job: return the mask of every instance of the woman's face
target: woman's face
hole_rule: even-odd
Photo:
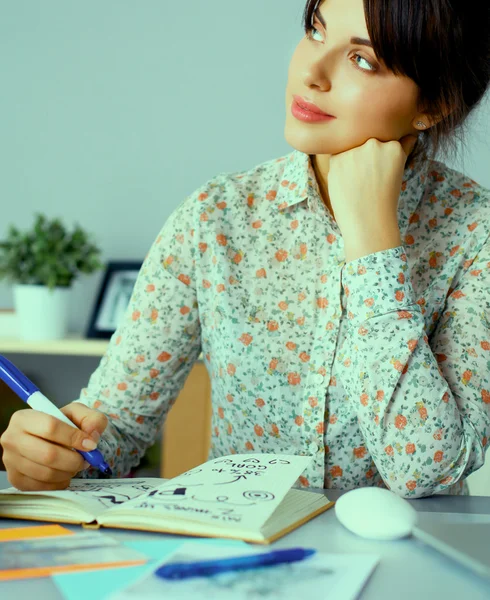
[[[314,29],[300,41],[291,59],[286,90],[286,112],[285,139],[292,147],[309,155],[340,153],[361,145],[370,138],[376,138],[381,141],[399,140],[406,135],[419,133],[413,126],[421,115],[417,110],[418,87],[411,79],[394,75],[376,60],[374,51],[369,47],[350,40],[354,37],[369,39],[362,0],[324,0],[317,10],[324,19],[325,28],[318,17],[314,18]],[[318,123],[311,123],[300,120],[290,113],[294,95],[300,96],[336,118]]]

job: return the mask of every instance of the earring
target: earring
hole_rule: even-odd
[[[424,128],[426,128],[426,124],[421,121],[418,121],[417,124],[417,126]]]

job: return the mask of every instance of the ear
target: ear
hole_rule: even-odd
[[[427,131],[436,124],[443,119],[443,117],[435,118],[425,113],[420,113],[415,116],[412,122],[412,126],[414,130],[413,133],[418,134],[422,132]]]
[[[413,117],[412,125],[416,131],[417,134],[421,132],[426,131],[438,123],[451,114],[453,111],[452,107],[445,104],[442,110],[442,112],[436,115],[425,109],[420,110],[420,112]],[[419,123],[422,123],[426,126],[419,125]]]

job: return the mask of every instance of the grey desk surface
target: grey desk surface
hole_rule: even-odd
[[[414,539],[406,539],[393,542],[377,542],[360,538],[349,532],[337,521],[334,509],[330,509],[302,527],[273,544],[276,548],[301,545],[316,548],[320,551],[335,553],[372,553],[380,555],[380,562],[360,596],[361,600],[380,600],[396,598],[396,600],[426,600],[453,599],[490,600],[490,582],[475,575],[470,571]],[[474,522],[490,522],[490,497],[460,497],[434,496],[434,497],[410,501],[419,513],[419,519],[435,519]],[[0,599],[5,600],[34,597],[38,600],[61,600],[62,596],[49,578],[0,583]],[[163,534],[116,530],[110,530],[110,535],[124,540],[153,539]],[[0,528],[4,528],[36,524],[31,521],[0,519]],[[9,486],[5,472],[0,473],[0,489]],[[336,500],[343,492],[331,490],[327,494],[330,500]],[[69,527],[74,530],[80,530],[77,526]],[[319,592],[318,600],[324,597]]]

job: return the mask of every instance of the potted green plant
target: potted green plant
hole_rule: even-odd
[[[82,274],[90,274],[103,267],[100,258],[100,249],[90,241],[88,234],[78,225],[72,231],[68,231],[59,219],[48,220],[43,214],[37,214],[34,227],[26,232],[22,232],[12,225],[5,240],[0,242],[0,279],[7,279],[13,283],[14,302],[19,321],[20,337],[25,340],[60,339],[66,336],[69,302],[69,292],[74,281]]]

